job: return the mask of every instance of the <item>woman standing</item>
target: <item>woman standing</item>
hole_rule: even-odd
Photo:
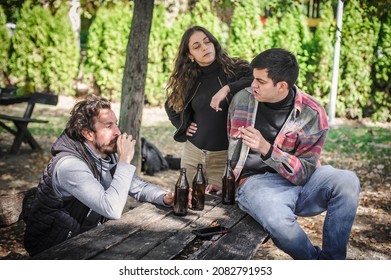
[[[170,120],[177,129],[174,135],[175,141],[184,142],[181,161],[181,167],[187,168],[187,176],[192,179],[195,174],[198,162],[203,164],[205,176],[209,185],[207,189],[211,189],[215,186],[221,186],[222,178],[227,157],[228,142],[227,133],[227,115],[229,104],[233,94],[242,89],[251,85],[252,79],[252,72],[247,61],[237,58],[230,58],[214,36],[205,28],[198,26],[193,26],[187,30],[182,37],[172,74],[169,79],[167,89],[167,99],[165,103],[165,109]]]

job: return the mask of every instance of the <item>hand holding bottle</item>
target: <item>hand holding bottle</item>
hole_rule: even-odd
[[[171,193],[166,193],[168,194],[164,195],[163,200],[163,202],[167,205],[173,206],[174,204],[174,199],[175,195],[174,192],[169,192]]]

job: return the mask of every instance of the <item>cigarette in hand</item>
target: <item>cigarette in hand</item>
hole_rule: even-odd
[[[238,129],[238,131],[236,135],[233,135],[234,138],[241,138],[241,133]],[[244,128],[244,126],[241,126],[241,128]]]

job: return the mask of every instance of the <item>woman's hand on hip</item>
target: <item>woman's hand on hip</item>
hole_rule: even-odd
[[[190,137],[194,135],[196,133],[197,129],[197,124],[193,122],[192,122],[187,129],[186,134],[186,135]]]

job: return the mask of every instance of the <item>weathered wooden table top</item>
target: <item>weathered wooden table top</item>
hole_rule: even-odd
[[[267,236],[263,228],[248,215],[240,210],[237,205],[223,205],[219,197],[207,195],[204,211],[188,211],[188,215],[183,217],[175,216],[171,208],[162,207],[146,203],[123,214],[122,219],[109,221],[89,231],[79,235],[47,250],[38,255],[33,259],[73,259],[77,260],[86,259],[108,259],[112,260],[139,259],[167,260],[172,259],[251,259]],[[217,224],[229,228],[229,233],[214,235],[208,238],[199,238],[191,231]]]

